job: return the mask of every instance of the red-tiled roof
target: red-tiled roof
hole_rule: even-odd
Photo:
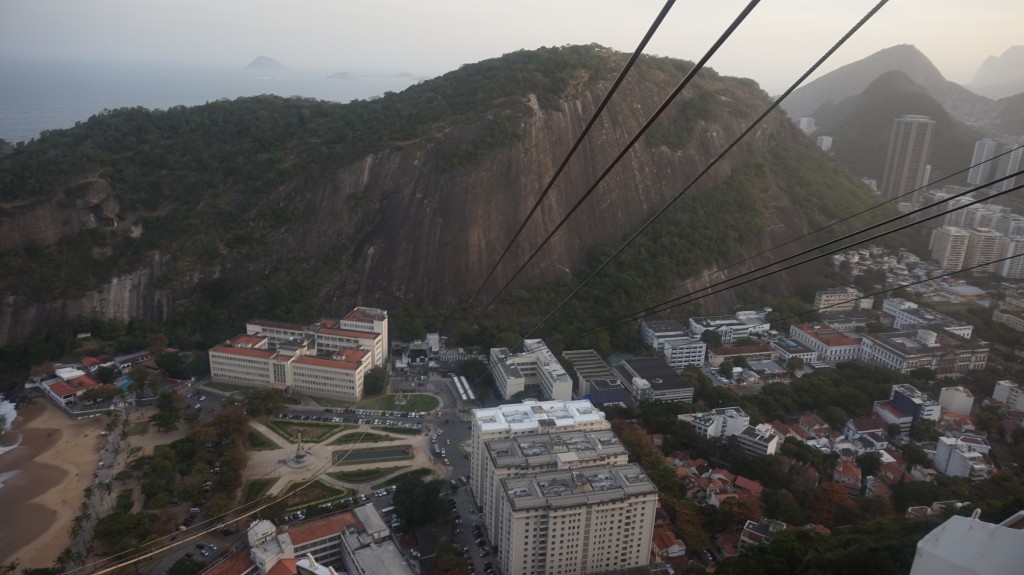
[[[362,527],[352,512],[342,512],[290,526],[287,532],[294,545],[299,545],[341,533],[349,525],[356,525],[358,529]]]
[[[677,536],[672,530],[666,527],[659,527],[654,530],[653,543],[656,548],[660,551],[663,551],[671,547],[676,544]]]
[[[306,331],[307,326],[299,324],[259,318],[253,318],[248,323],[265,327],[269,327],[294,331]]]
[[[888,401],[880,401],[876,404],[880,409],[885,411],[894,417],[903,419],[904,418],[910,417],[897,409]]]
[[[356,339],[375,339],[380,335],[372,332],[367,332],[351,330],[339,329],[322,327],[318,332],[319,334],[334,335],[344,337],[348,337]]]
[[[267,350],[247,348],[233,347],[223,345],[219,345],[210,350],[211,352],[248,357],[254,357],[264,359],[272,358],[274,354]]]
[[[374,322],[377,318],[373,314],[357,309],[352,309],[344,318],[344,320],[348,321],[369,323]]]
[[[763,490],[763,486],[758,481],[746,478],[742,476],[737,476],[734,486],[738,489],[741,489],[759,495]]]
[[[795,325],[797,328],[812,337],[831,347],[860,345],[859,339],[849,337],[835,330],[826,324],[822,324],[817,327],[808,323]]]
[[[97,366],[101,363],[99,359],[89,356],[87,356],[82,358],[80,363],[86,367],[93,367]]]
[[[338,355],[338,359],[313,356],[302,356],[296,359],[295,363],[306,365],[313,365],[338,369],[345,369],[352,370],[357,368],[361,365],[361,361],[366,357],[367,352],[362,350],[346,350]]]
[[[295,559],[281,558],[267,573],[267,575],[295,575],[297,572],[296,565],[299,560]]]
[[[726,355],[745,355],[749,354],[770,353],[775,350],[769,345],[756,344],[756,345],[737,346],[727,347],[722,347],[712,350],[714,354],[719,356]]]
[[[238,346],[246,345],[251,347],[255,347],[262,344],[267,339],[266,336],[258,336],[254,335],[240,334],[231,339],[231,345]]]
[[[59,397],[65,397],[69,395],[81,393],[100,384],[87,375],[83,375],[75,378],[69,381],[62,381],[49,385],[52,392]]]
[[[783,437],[787,437],[793,434],[793,432],[791,428],[785,424],[778,420],[773,420],[770,424],[777,434]]]

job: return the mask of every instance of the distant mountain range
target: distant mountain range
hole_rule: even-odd
[[[1003,98],[1024,93],[1024,45],[1010,47],[1001,56],[991,56],[985,60],[978,70],[969,86],[975,92],[991,98]]]
[[[990,124],[999,112],[999,106],[989,98],[974,93],[960,85],[946,80],[928,58],[912,45],[898,45],[877,52],[866,58],[839,68],[799,88],[781,106],[793,117],[813,116],[819,106],[828,103],[838,103],[844,99],[861,93],[883,73],[893,70],[900,70],[916,84],[922,87],[954,117],[962,121],[978,125]]]
[[[902,71],[891,70],[881,74],[862,92],[834,104],[826,101],[813,114],[818,128],[814,135],[830,135],[834,138],[832,152],[837,159],[858,175],[881,179],[883,173],[894,118],[906,114],[917,114],[929,116],[936,122],[930,159],[933,167],[933,180],[959,171],[969,163],[975,141],[985,136],[982,132],[953,118],[936,99],[931,96],[926,88],[918,84]],[[955,183],[961,183],[965,177],[960,177]]]

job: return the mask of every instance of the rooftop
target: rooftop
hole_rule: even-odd
[[[473,422],[484,432],[525,429],[546,426],[572,426],[585,423],[606,421],[605,415],[588,400],[579,400],[567,401],[557,400],[545,401],[527,400],[522,403],[507,404],[492,408],[482,408],[473,410]]]
[[[638,465],[630,463],[621,465],[588,468],[572,471],[556,471],[541,473],[531,477],[501,479],[501,486],[514,511],[542,507],[559,508],[593,504],[619,500],[641,495],[656,495],[658,490]]]

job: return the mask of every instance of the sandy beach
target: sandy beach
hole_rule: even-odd
[[[0,476],[4,484],[0,487],[0,506],[5,520],[0,521],[0,564],[17,559],[21,568],[51,566],[55,557],[68,545],[67,531],[83,499],[83,491],[90,483],[99,459],[100,434],[105,418],[98,417],[81,420],[73,420],[42,398],[37,398],[32,405],[20,405],[12,431],[21,435],[20,445],[0,455]]]

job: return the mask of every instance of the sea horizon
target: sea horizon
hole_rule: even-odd
[[[389,91],[399,92],[425,78],[413,74],[364,72],[339,69],[294,68],[282,70],[249,70],[244,65],[122,62],[94,62],[0,57],[0,138],[12,144],[36,139],[44,131],[70,128],[105,110],[139,106],[149,109],[165,109],[176,106],[194,106],[217,100],[269,94],[287,97],[296,96],[343,103],[380,96]],[[343,72],[343,78],[330,77]]]

